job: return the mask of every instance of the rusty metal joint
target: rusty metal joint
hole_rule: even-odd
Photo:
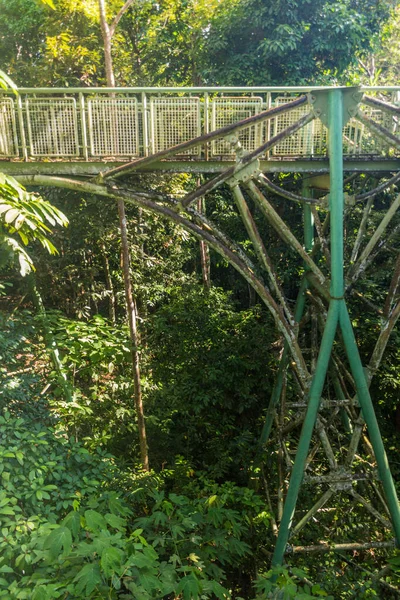
[[[238,161],[235,167],[232,177],[228,178],[227,182],[230,187],[235,187],[241,183],[244,183],[258,177],[260,173],[260,162],[257,158],[249,163],[244,165],[241,160]]]

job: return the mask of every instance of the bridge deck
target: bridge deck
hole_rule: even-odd
[[[202,88],[56,88],[50,89],[20,88],[17,94],[7,90],[0,93],[0,171],[17,174],[41,173],[62,174],[94,174],[114,164],[153,154],[257,114],[271,107],[287,103],[299,95],[326,88],[304,87]],[[262,158],[262,168],[266,171],[305,171],[322,172],[327,170],[327,130],[319,119],[315,119],[295,134],[284,139]],[[346,171],[387,171],[400,168],[395,149],[376,138],[365,125],[352,117],[343,130],[344,151],[346,158]],[[228,140],[220,138],[175,155],[174,159],[152,164],[151,170],[202,172],[218,172],[234,161],[235,155]],[[248,127],[241,132],[239,138],[244,149],[251,152],[310,112],[310,105],[304,104],[290,112]],[[365,114],[400,138],[399,117],[369,106],[363,108]],[[394,105],[400,106],[400,87],[382,88],[363,88],[368,95],[382,98]]]

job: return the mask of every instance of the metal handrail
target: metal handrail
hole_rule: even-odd
[[[175,155],[187,161],[233,160],[234,152],[229,140],[221,136],[220,141],[207,142],[209,133],[256,115],[306,93],[312,103],[312,92],[341,89],[337,86],[207,86],[201,87],[137,87],[115,88],[99,87],[55,88],[24,88],[0,90],[0,159],[22,159],[27,162],[48,159],[67,161],[75,160],[88,162],[102,160],[129,161],[154,155],[176,146],[191,148]],[[385,143],[368,133],[368,123],[373,121],[388,130],[394,141],[393,147],[398,150],[398,125],[396,117],[379,107],[379,100],[377,109],[368,105],[366,116],[372,118],[363,124],[356,118],[351,119],[343,131],[345,155],[380,155],[388,148]],[[317,118],[302,130],[274,147],[264,157],[268,159],[295,158],[308,156],[321,157],[325,155],[327,144],[326,129]],[[263,123],[253,124],[241,132],[239,140],[245,151],[250,152],[261,146],[303,117],[310,107],[299,107],[288,116],[277,116]],[[394,104],[400,100],[400,86],[377,86],[353,89],[370,94],[378,92],[380,97],[386,95]],[[191,140],[204,137],[204,141],[196,146],[187,143]]]

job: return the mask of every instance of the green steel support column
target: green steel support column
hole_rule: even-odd
[[[289,361],[289,349],[287,343],[285,342],[283,351],[277,375],[267,411],[265,422],[259,441],[260,450],[268,441],[272,427],[276,407],[280,399],[283,385],[285,372]],[[314,240],[314,221],[310,205],[306,204],[304,207],[304,246],[307,252],[311,252]],[[294,314],[295,323],[299,323],[303,315],[304,311],[306,297],[305,293],[308,287],[308,283],[305,277],[303,277],[296,302]],[[310,191],[306,181],[303,184],[303,196],[308,196]],[[308,266],[305,266],[306,271]]]
[[[368,385],[362,365],[349,315],[345,303],[341,305],[340,318],[340,323],[346,348],[348,358],[356,386],[358,400],[361,407],[363,417],[367,425],[369,435],[375,454],[378,466],[379,475],[383,486],[391,517],[396,539],[397,545],[400,546],[400,511],[398,499],[380,432],[368,387]]]
[[[287,544],[290,530],[300,487],[304,473],[304,468],[317,415],[322,391],[329,362],[332,347],[337,327],[339,312],[339,304],[336,302],[332,302],[328,312],[326,325],[322,339],[314,377],[310,390],[307,410],[302,429],[295,461],[294,464],[284,508],[283,516],[280,525],[278,537],[272,560],[272,566],[278,566],[282,564],[283,559]]]
[[[308,406],[302,429],[284,508],[277,541],[272,560],[272,566],[278,566],[282,564],[288,540],[293,517],[301,484],[303,478],[305,465],[322,393],[338,323],[340,312],[340,306],[343,301],[344,286],[343,265],[343,157],[342,138],[343,116],[343,103],[342,92],[339,88],[328,93],[328,118],[331,191],[330,196],[331,222],[331,297],[326,324],[322,339],[314,376],[312,381],[308,399]]]
[[[330,168],[330,215],[331,237],[331,285],[330,289],[331,301],[340,300],[343,302],[344,288],[343,259],[343,216],[344,206],[343,183],[343,150],[342,139],[343,117],[343,99],[341,90],[334,90],[329,93],[328,104],[329,142]]]

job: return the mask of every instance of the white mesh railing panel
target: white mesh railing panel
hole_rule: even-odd
[[[30,154],[33,156],[66,157],[79,156],[79,145],[78,136],[76,103],[74,98],[48,98],[42,99],[36,98],[26,99],[26,108]]]
[[[139,135],[138,112],[138,104],[136,98],[97,98],[88,100],[88,111],[89,129],[90,151],[93,156],[126,156],[133,157],[139,155]]]
[[[10,98],[0,98],[0,156],[5,157],[18,157],[18,150],[16,142],[16,131],[15,114],[14,101]]]
[[[364,151],[366,152],[367,141],[364,135],[365,126],[354,118],[351,118],[348,122],[343,129],[343,153],[346,155],[359,155]]]
[[[196,97],[191,97],[187,98],[181,97],[150,98],[150,142],[152,154],[167,149],[180,143],[188,141],[201,135],[201,124],[200,99]],[[199,156],[201,152],[201,147],[199,146],[186,151],[178,153],[182,155]]]
[[[343,130],[343,150],[345,155],[366,155],[381,154],[387,151],[390,147],[390,142],[386,143],[375,135],[368,127],[355,118],[351,118]],[[363,106],[362,111],[366,116],[387,129],[393,133],[395,132],[396,120],[390,115],[378,109]]]
[[[287,137],[274,147],[270,153],[274,156],[302,156],[315,154],[322,150],[318,147],[314,148],[314,128],[317,134],[316,139],[317,146],[321,146],[324,135],[321,122],[314,120],[294,134]],[[304,116],[310,112],[310,107],[302,105],[284,114],[271,119],[270,126],[270,136],[273,137],[298,121]],[[289,102],[295,98],[285,97],[277,97],[274,102],[275,106],[280,106]]]
[[[220,97],[212,100],[211,105],[211,130],[215,130],[225,126],[245,119],[261,112],[262,110],[262,98],[258,97]],[[247,151],[252,151],[259,147],[262,143],[262,138],[263,124],[256,124],[243,130],[239,134],[239,140],[243,148]],[[226,140],[216,140],[211,143],[211,156],[234,156],[234,152],[231,145]]]

